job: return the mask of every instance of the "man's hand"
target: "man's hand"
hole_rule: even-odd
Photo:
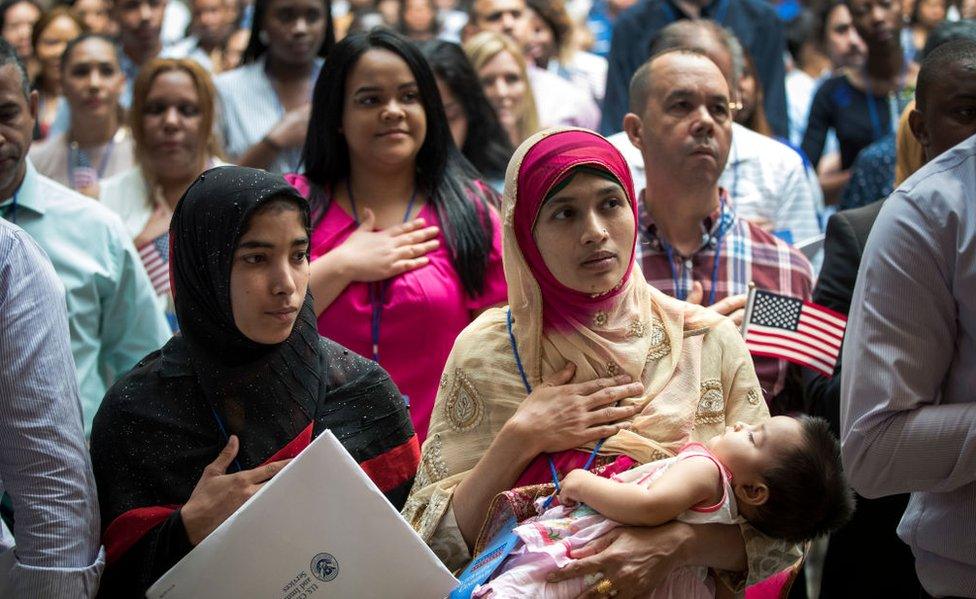
[[[725,316],[731,318],[736,326],[741,327],[744,316],[744,308],[746,304],[748,295],[746,294],[739,294],[741,295],[729,296],[706,308]],[[686,299],[687,302],[698,305],[702,303],[704,296],[703,288],[700,282],[694,281],[693,286],[691,291]]]

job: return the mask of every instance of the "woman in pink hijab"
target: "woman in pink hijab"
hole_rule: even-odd
[[[403,514],[449,568],[463,567],[514,515],[517,521],[532,514],[532,503],[542,487],[524,487],[552,482],[575,468],[592,466],[605,475],[675,453],[685,442],[706,440],[736,422],[757,423],[769,418],[748,352],[736,328],[728,319],[693,317],[689,306],[650,287],[635,264],[637,202],[627,164],[617,150],[601,136],[582,129],[552,129],[535,135],[520,146],[508,168],[503,207],[503,261],[510,305],[486,311],[460,334],[445,367],[418,473]],[[675,568],[693,565],[713,568],[728,587],[739,588],[789,567],[801,555],[798,547],[763,537],[748,526],[698,526],[674,522],[657,528],[621,527],[579,550],[560,576],[600,575],[589,590],[601,594],[646,595]]]

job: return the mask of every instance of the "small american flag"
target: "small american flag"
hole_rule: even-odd
[[[76,190],[86,189],[98,183],[98,170],[89,166],[78,166],[72,169],[72,188]]]
[[[783,359],[815,370],[826,376],[832,376],[839,356],[847,319],[839,313],[814,303],[753,288],[750,292],[744,322],[745,341],[751,354]]]
[[[170,283],[168,262],[169,252],[169,245],[168,232],[138,248],[139,255],[148,274],[154,288],[158,295],[167,295],[170,290]]]

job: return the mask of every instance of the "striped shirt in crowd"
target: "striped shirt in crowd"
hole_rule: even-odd
[[[646,210],[642,193],[639,207],[640,229],[636,257],[648,283],[664,293],[680,299],[687,298],[696,280],[701,284],[704,292],[702,304],[706,306],[730,296],[747,293],[749,283],[754,282],[758,288],[806,300],[811,297],[813,285],[813,273],[810,263],[802,253],[756,225],[736,215],[726,190],[720,188],[720,206],[701,223],[702,244],[691,256],[681,256],[657,235],[657,229]],[[758,377],[768,403],[783,390],[788,365],[787,361],[757,356],[754,360]]]
[[[263,56],[253,62],[220,74],[213,80],[220,97],[220,128],[226,150],[232,162],[239,160],[251,146],[261,141],[279,122],[286,114],[272,83],[265,70],[265,57]],[[266,169],[271,172],[283,173],[299,171],[302,147],[284,149]],[[319,57],[314,63],[310,78],[313,83],[309,88],[310,94],[324,61]]]
[[[843,465],[855,490],[869,498],[908,492],[912,495],[896,533],[911,547],[919,580],[930,596],[976,597],[976,340],[976,159],[976,135],[934,159],[900,185],[886,200],[868,238],[858,274],[843,351],[840,410]]]
[[[14,535],[0,522],[0,594],[6,597],[81,598],[94,596],[105,558],[98,544],[100,522],[94,479],[83,432],[81,409],[69,340],[64,287],[41,249],[25,232],[0,217],[0,396],[3,402],[3,416],[0,420],[0,493],[9,493],[16,516]]]

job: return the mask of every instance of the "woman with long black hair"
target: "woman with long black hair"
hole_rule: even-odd
[[[241,165],[262,168],[275,172],[286,172],[297,170],[308,125],[311,92],[324,60],[335,42],[330,0],[256,0],[252,30],[240,67],[215,77],[215,83],[221,99],[221,124],[225,148],[231,161]]]
[[[250,168],[224,166],[204,172],[186,192],[171,219],[172,277],[181,333],[141,361],[109,390],[95,419],[91,442],[92,461],[98,487],[107,565],[100,591],[102,597],[142,597],[146,589],[233,513],[323,430],[330,429],[396,508],[402,506],[416,471],[420,451],[399,393],[384,370],[318,334],[308,288],[309,211],[307,203],[280,176]]]
[[[506,132],[482,89],[480,80],[460,46],[451,42],[434,40],[421,44],[420,48],[434,72],[454,142],[468,160],[486,179],[496,191],[502,192],[506,168],[514,150]]]
[[[316,85],[308,135],[303,154],[305,173],[289,180],[310,199],[313,218],[311,283],[319,329],[345,346],[380,363],[388,371],[409,404],[415,429],[423,441],[444,363],[458,333],[481,311],[506,299],[506,291],[501,261],[500,222],[493,206],[497,198],[454,145],[433,73],[418,49],[402,36],[385,29],[348,37],[336,45]]]

